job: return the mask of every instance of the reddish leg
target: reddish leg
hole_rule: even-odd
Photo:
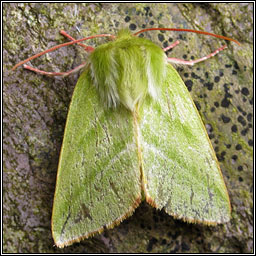
[[[169,46],[168,46],[165,48],[163,48],[164,53],[165,52],[173,48],[181,42],[177,41],[175,42]]]
[[[83,63],[71,70],[64,72],[49,72],[37,69],[25,64],[22,66],[26,69],[30,70],[34,72],[39,73],[43,75],[52,76],[67,76],[78,71],[83,68],[86,64],[86,62]]]
[[[206,56],[199,59],[188,61],[180,59],[174,58],[167,58],[167,61],[170,62],[177,64],[192,65],[194,65],[196,63],[201,62],[214,56],[218,53],[228,47],[225,45],[221,47],[217,49],[217,50],[210,54]]]
[[[23,66],[24,68],[43,75],[52,76],[67,76],[73,73],[78,71],[86,65],[86,62],[85,62],[71,70],[64,72],[49,72],[37,69],[25,64]],[[81,46],[87,51],[91,52],[95,49],[92,47],[88,46],[81,43],[76,43]],[[72,41],[76,41],[76,39],[75,39],[68,34],[63,30],[61,30],[60,33],[68,38]]]

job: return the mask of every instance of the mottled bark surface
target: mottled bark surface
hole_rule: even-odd
[[[3,192],[3,252],[8,253],[106,253],[110,252],[201,253],[252,253],[253,243],[253,214],[252,209],[253,173],[252,169],[253,129],[253,91],[252,66],[253,42],[252,38],[253,4],[234,3],[230,4],[81,4],[37,4],[3,3],[3,51],[4,55],[3,116]],[[192,67],[184,66],[176,67],[190,91],[207,129],[217,155],[230,196],[232,207],[232,219],[229,224],[212,227],[184,223],[144,203],[135,211],[134,215],[113,229],[64,249],[58,249],[53,246],[50,223],[58,160],[69,103],[79,74],[75,74],[65,78],[50,78],[27,71],[21,67],[13,72],[9,70],[13,65],[29,56],[68,40],[59,35],[59,30],[63,29],[76,38],[103,33],[115,33],[123,26],[135,31],[147,27],[168,27],[196,29],[229,36],[241,42],[241,46],[228,42],[228,49],[211,59]],[[163,47],[178,39],[182,42],[167,56],[190,59],[201,57],[216,49],[225,42],[209,37],[186,33],[151,32],[144,35]],[[80,46],[69,46],[32,61],[33,66],[50,71],[65,71],[80,64],[86,56]],[[99,39],[87,42],[93,46],[98,45],[104,41]]]

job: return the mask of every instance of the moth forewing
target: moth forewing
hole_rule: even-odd
[[[209,224],[223,223],[229,221],[231,212],[230,202],[225,184],[216,157],[201,119],[185,85],[176,71],[172,66],[168,66],[167,71],[167,77],[162,89],[162,94],[158,102],[152,102],[143,106],[143,110],[140,129],[141,128],[142,139],[144,175],[146,178],[146,197],[148,202],[160,209],[164,208],[166,212],[177,218],[190,222],[195,222]]]

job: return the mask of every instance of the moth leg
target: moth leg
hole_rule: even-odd
[[[174,58],[167,58],[167,61],[173,63],[178,64],[191,65],[191,66],[199,62],[201,62],[214,56],[226,48],[228,47],[225,45],[224,45],[208,55],[198,59],[194,60],[187,61],[185,60]]]
[[[165,48],[163,48],[163,51],[166,52],[171,49],[173,48],[181,42],[178,41],[174,42],[174,43],[170,45]]]
[[[80,46],[83,47],[86,51],[91,52],[95,49],[94,48],[90,46],[85,45],[81,43],[76,43]],[[64,31],[65,30],[61,30],[60,33],[61,34],[66,37],[72,41],[73,41],[77,40],[75,39]]]
[[[64,77],[76,72],[83,68],[86,64],[86,62],[83,63],[71,70],[64,72],[49,72],[37,69],[25,64],[23,66],[24,68],[30,70],[34,72],[39,73],[43,75],[52,76],[62,76]]]

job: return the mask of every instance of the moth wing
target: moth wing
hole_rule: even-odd
[[[215,224],[229,221],[231,210],[229,198],[225,184],[213,149],[202,121],[196,108],[185,85],[175,69],[170,65],[168,65],[166,82],[164,83],[162,93],[158,102],[152,102],[145,105],[141,114],[141,131],[143,154],[143,182],[147,201],[158,209],[164,208],[167,213],[181,219],[190,222],[194,222],[210,224]]]
[[[140,201],[141,195],[141,186],[139,164],[136,142],[134,136],[133,119],[131,114],[132,113],[121,107],[116,111],[112,109],[105,109],[99,99],[95,88],[90,83],[86,70],[79,79],[75,88],[69,110],[59,162],[52,217],[52,233],[56,245],[60,247],[64,247],[89,236],[102,231],[104,227],[112,227],[126,217],[132,213]]]

